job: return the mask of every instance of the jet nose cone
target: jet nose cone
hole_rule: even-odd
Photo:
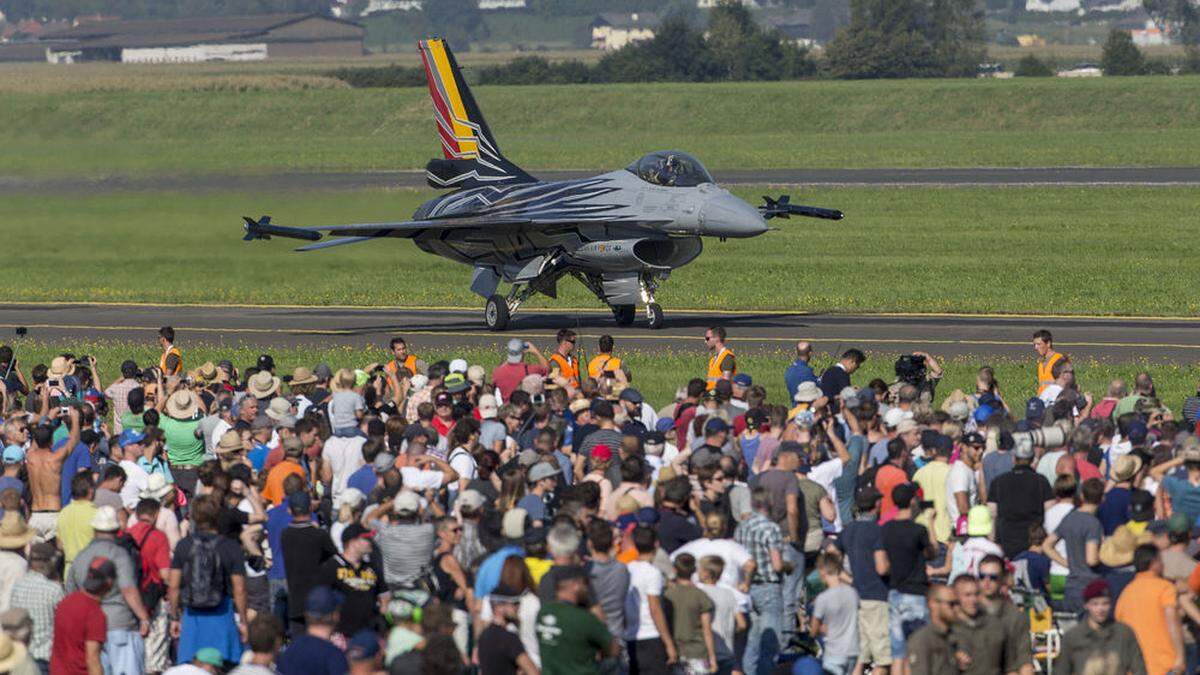
[[[756,208],[729,193],[725,192],[710,198],[703,207],[703,219],[702,234],[710,236],[741,238],[757,236],[767,231],[768,226]]]

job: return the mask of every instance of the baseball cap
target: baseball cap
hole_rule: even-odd
[[[344,529],[341,536],[343,546],[356,538],[364,538],[371,539],[375,535],[374,530],[369,529],[357,522],[353,522]]]
[[[372,464],[373,471],[377,474],[381,474],[392,468],[395,464],[396,460],[396,456],[387,452],[383,452],[376,456]]]
[[[257,364],[257,368],[261,371],[270,371],[275,369],[275,363],[272,356],[268,354],[263,354],[258,357]]]
[[[511,363],[518,363],[522,360],[525,349],[523,340],[513,338],[508,341],[507,346],[507,360]]]
[[[887,410],[883,417],[883,421],[886,427],[896,428],[906,417],[905,411],[897,407],[892,407]]]
[[[1034,450],[1031,442],[1023,442],[1021,443],[1015,443],[1013,449],[1013,457],[1019,459],[1030,459],[1034,457]]]
[[[19,445],[12,444],[4,448],[2,458],[4,464],[18,464],[25,460],[25,451],[23,447]]]
[[[712,391],[722,397],[727,398],[732,395],[732,383],[728,380],[718,380]]]
[[[528,480],[529,483],[535,483],[541,480],[554,477],[559,473],[558,469],[545,462],[541,462],[533,466],[529,471]]]
[[[374,659],[380,652],[379,638],[378,634],[371,630],[363,629],[356,633],[348,642],[346,654],[348,659],[353,661],[357,661]]]
[[[669,417],[662,417],[657,420],[655,424],[655,430],[660,433],[664,434],[671,430],[675,427],[675,420]]]
[[[220,650],[214,647],[204,647],[197,650],[194,654],[193,659],[194,661],[219,668],[224,668],[224,659]]]
[[[727,432],[729,428],[727,423],[718,417],[713,417],[705,422],[704,430],[706,435]]]
[[[1153,518],[1154,512],[1154,497],[1150,492],[1139,489],[1131,490],[1130,499],[1130,514],[1131,520],[1141,522],[1148,522]]]
[[[491,394],[485,394],[479,397],[478,408],[481,419],[494,419],[498,413],[498,407],[495,396]]]
[[[313,369],[313,373],[319,380],[328,381],[332,379],[332,369],[327,363],[321,362],[316,365]]]
[[[441,392],[434,398],[434,406],[453,406],[453,400],[451,396],[448,392]],[[447,382],[450,378],[449,376],[446,378]]]
[[[594,461],[604,461],[611,460],[613,456],[612,448],[604,444],[597,444],[592,448],[591,457]]]
[[[119,446],[123,448],[129,445],[143,442],[145,439],[145,434],[141,431],[133,429],[125,429],[120,435],[117,441]]]
[[[461,358],[457,358],[450,361],[448,369],[450,373],[456,373],[465,375],[468,369],[468,364],[466,360]]]
[[[90,561],[83,586],[88,593],[96,594],[108,584],[115,581],[117,572],[114,563],[105,556],[97,556]]]
[[[882,499],[882,495],[879,490],[872,486],[867,486],[858,492],[855,498],[856,507],[859,511],[864,513],[869,511]]]
[[[1027,420],[1040,422],[1043,418],[1045,413],[1045,402],[1034,396],[1027,401],[1025,412],[1025,419]]]
[[[644,400],[642,395],[638,390],[631,388],[626,388],[619,394],[619,400],[629,402],[640,405]]]
[[[964,445],[982,445],[986,443],[984,437],[978,432],[973,431],[964,434],[961,440]]]
[[[752,386],[753,380],[749,374],[739,373],[733,376],[732,381],[733,384],[743,388]]]
[[[328,586],[319,586],[310,590],[306,599],[304,608],[306,613],[322,616],[328,616],[337,610],[341,605],[343,600],[341,595]]]
[[[1133,446],[1139,445],[1145,442],[1148,432],[1147,426],[1141,419],[1134,419],[1129,424],[1126,436]]]
[[[402,490],[395,498],[393,505],[393,509],[395,513],[416,513],[420,508],[420,501],[416,493],[409,490]]]

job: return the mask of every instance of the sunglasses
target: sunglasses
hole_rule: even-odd
[[[981,573],[979,575],[979,579],[984,580],[998,581],[1002,579],[1002,575],[998,574],[991,574]]]
[[[948,606],[952,608],[958,607],[960,604],[958,600],[950,600],[934,599],[934,603],[935,602],[941,603]]]

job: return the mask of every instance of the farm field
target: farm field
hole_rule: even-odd
[[[827,188],[791,191],[794,201],[844,209],[847,218],[839,222],[798,219],[771,221],[779,230],[749,240],[705,241],[706,251],[697,261],[676,271],[658,297],[666,309],[778,309],[829,312],[971,312],[1145,315],[1196,315],[1200,305],[1191,276],[1180,272],[1194,266],[1194,251],[1179,243],[1193,240],[1199,187],[1157,187],[1009,188]],[[382,241],[302,254],[292,253],[290,241],[242,242],[240,216],[269,214],[281,225],[308,225],[403,219],[432,191],[373,190],[369,191],[244,194],[115,193],[84,197],[0,197],[0,221],[22,233],[22,248],[0,248],[0,295],[10,300],[185,302],[482,307],[482,301],[468,291],[470,268],[422,253],[405,240]],[[567,279],[555,307],[599,307],[599,303],[579,285]],[[754,203],[779,188],[744,188],[735,192]],[[553,301],[535,298],[530,306],[546,306]]]
[[[648,150],[675,147],[694,153],[712,169],[904,167],[1192,165],[1200,153],[1200,77],[898,81],[476,87],[476,97],[507,155],[526,169],[598,169],[624,166]],[[94,82],[78,79],[74,70],[55,71],[56,78],[31,78],[27,67],[0,70],[0,140],[5,157],[0,176],[38,177],[418,169],[438,152],[428,94],[423,88],[350,90],[340,81],[308,71],[220,70],[160,71],[164,77],[94,71]]]

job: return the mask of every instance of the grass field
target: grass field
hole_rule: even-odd
[[[781,229],[750,240],[705,241],[706,251],[697,261],[677,271],[658,297],[666,309],[778,309],[847,312],[904,311],[1106,313],[1132,315],[1196,315],[1200,304],[1191,270],[1195,265],[1195,210],[1200,188],[1011,188],[829,188],[791,192],[795,201],[845,209],[846,219],[839,222],[799,219],[772,222]],[[470,268],[422,253],[406,240],[382,241],[302,254],[289,252],[295,241],[241,242],[240,216],[270,214],[281,225],[307,225],[403,219],[431,192],[397,190],[338,193],[181,195],[154,193],[113,194],[82,198],[0,198],[0,223],[20,234],[21,248],[0,247],[0,297],[10,300],[76,300],[170,302],[481,306],[481,300],[469,292]],[[598,302],[577,283],[564,281],[556,307],[598,307]],[[753,202],[779,190],[746,188],[737,193]]]
[[[1200,77],[828,82],[480,87],[476,96],[507,155],[528,169],[622,167],[648,150],[675,147],[692,152],[713,168],[1130,165],[1191,165],[1200,153]],[[31,91],[28,79],[0,79],[0,145],[4,152],[0,175],[34,176],[280,172],[294,170],[373,170],[418,168],[438,152],[430,102],[424,89],[350,90],[309,74],[248,71],[244,78],[232,69],[205,84],[179,80],[166,91]]]
[[[1198,369],[1192,366],[1118,362],[1101,362],[1076,359],[1075,366],[1081,388],[1101,398],[1112,378],[1131,380],[1140,369],[1152,373],[1161,400],[1179,414],[1184,397],[1195,394]],[[702,377],[706,355],[700,352],[652,351],[622,351],[620,355],[633,371],[633,383],[653,405],[660,407],[672,401],[676,390],[692,377]],[[140,364],[155,362],[160,354],[153,345],[112,342],[74,343],[70,344],[29,342],[17,344],[18,357],[25,366],[48,362],[61,351],[96,356],[105,386],[119,376],[119,363],[132,357]],[[984,362],[994,367],[1002,392],[1011,405],[1018,405],[1033,393],[1035,372],[1031,361],[1000,360],[982,361],[958,359],[945,363],[945,376],[939,388],[938,403],[955,388],[973,391],[975,373]],[[337,348],[324,350],[270,350],[281,374],[287,374],[299,364],[311,367],[322,360],[334,367],[361,367],[387,358],[381,350]],[[793,357],[782,352],[739,356],[739,369],[752,375],[756,383],[765,385],[772,403],[784,403],[782,373]],[[243,346],[185,345],[187,363],[195,366],[207,360],[231,359],[239,369],[253,364],[261,350]],[[444,351],[415,339],[410,342],[415,353],[431,363],[440,358],[463,358],[490,368],[499,363],[503,347],[499,340],[495,350]],[[875,352],[854,377],[855,384],[862,387],[873,378],[894,379],[893,366],[896,354]],[[830,363],[832,357],[827,354],[813,360],[818,372]],[[593,353],[596,345],[587,343],[586,349]]]

